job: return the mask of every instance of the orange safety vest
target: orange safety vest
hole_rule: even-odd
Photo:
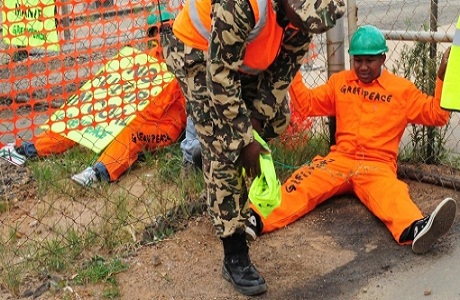
[[[240,68],[240,71],[254,75],[266,69],[274,60],[278,53],[284,31],[282,27],[278,25],[275,13],[270,0],[249,0],[255,19],[255,26],[249,34],[243,64]],[[185,44],[191,47],[205,51],[207,50],[210,33],[211,23],[211,0],[188,0],[174,21],[173,30],[175,36]]]

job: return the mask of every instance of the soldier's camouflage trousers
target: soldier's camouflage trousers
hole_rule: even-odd
[[[244,224],[249,212],[248,192],[246,182],[242,174],[242,165],[229,159],[228,150],[222,140],[228,141],[232,139],[229,127],[233,124],[224,124],[219,122],[207,88],[206,79],[206,67],[207,53],[185,45],[171,34],[164,34],[161,41],[167,65],[175,75],[180,85],[186,100],[187,113],[193,120],[197,134],[201,144],[203,160],[203,172],[207,190],[207,197],[209,212],[218,237],[225,237],[244,230]],[[271,139],[284,130],[288,123],[290,115],[289,105],[287,99],[285,104],[280,107],[269,122],[262,122],[264,126],[262,135]]]

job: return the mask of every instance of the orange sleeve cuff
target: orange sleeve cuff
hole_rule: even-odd
[[[440,99],[442,94],[443,82],[442,80],[437,77],[436,79],[435,94],[434,93],[435,98]]]

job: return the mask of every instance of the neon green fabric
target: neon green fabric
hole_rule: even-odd
[[[353,56],[366,55],[378,55],[387,52],[388,48],[386,44],[386,40],[383,34],[379,29],[374,26],[370,25],[365,25],[358,28],[351,38],[349,50],[349,54]]]
[[[60,51],[58,31],[57,33],[55,18],[55,7],[54,0],[4,0],[1,10],[2,18],[3,22],[2,29],[3,42],[17,46],[28,46],[36,48],[43,48],[50,51]]]
[[[451,48],[445,75],[444,80],[440,105],[443,109],[455,111],[460,111],[460,84],[459,86],[460,78],[460,16],[459,16],[453,41]]]
[[[277,207],[281,204],[281,184],[277,177],[271,153],[267,154],[263,153],[260,157],[261,175],[255,178],[252,183],[249,192],[250,201],[258,208],[258,212],[265,218]],[[269,150],[267,143],[262,139],[256,131],[254,131],[254,138],[265,148]]]

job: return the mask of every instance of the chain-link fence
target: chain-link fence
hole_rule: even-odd
[[[98,146],[111,129],[110,124],[122,115],[126,123],[132,124],[135,115],[143,110],[169,82],[165,68],[150,54],[147,19],[153,12],[158,14],[158,7],[152,2],[123,0],[89,1],[17,1],[16,9],[26,16],[30,5],[56,5],[56,19],[59,50],[1,43],[0,55],[0,142],[19,145],[26,140],[52,150],[17,167],[0,160],[1,177],[0,220],[2,231],[0,251],[0,285],[10,294],[21,295],[29,275],[56,274],[64,278],[76,273],[81,262],[97,255],[122,255],[143,244],[158,241],[182,226],[181,219],[204,209],[199,195],[203,187],[201,174],[183,163],[179,143],[183,137],[165,129],[164,136],[129,135],[133,139],[169,141],[170,148],[136,149],[136,155],[129,154],[121,173],[114,177],[109,174],[111,183],[94,185],[88,189],[73,183],[70,177],[99,162],[107,153]],[[373,24],[385,31],[390,49],[385,67],[420,84],[420,88],[430,93],[435,80],[433,76],[440,53],[450,45],[460,11],[460,2],[452,0],[363,0],[348,2],[348,13],[333,31],[314,38],[309,59],[302,68],[307,84],[313,87],[325,82],[332,73],[350,66],[347,50],[349,36],[360,24]],[[443,128],[408,126],[400,149],[401,163],[447,166],[442,169],[411,168],[403,175],[456,188],[457,159],[460,131],[457,114],[453,113],[449,125]],[[333,126],[333,119],[315,118],[305,122],[303,128],[309,129],[307,144],[319,145],[309,156],[327,151]],[[178,110],[177,117],[166,122],[183,130],[185,113]],[[296,165],[276,155],[279,164],[288,174]],[[40,139],[46,130],[57,131],[46,143]],[[119,142],[117,150],[126,153],[128,145]],[[122,161],[111,152],[108,159],[115,163]],[[293,138],[281,137],[294,149]],[[146,81],[153,77],[161,80],[159,85]],[[90,118],[96,113],[105,113],[104,118]],[[51,124],[59,122],[67,125],[57,129]],[[63,142],[61,133],[71,137]],[[175,12],[179,5],[170,3]],[[30,29],[27,38],[35,32]]]
[[[451,45],[460,11],[460,4],[452,1],[395,1],[348,1],[348,18],[340,20],[339,25],[329,32],[314,39],[317,58],[313,65],[307,65],[307,70],[304,74],[307,84],[314,86],[324,83],[331,74],[350,67],[350,59],[347,53],[349,37],[359,25],[370,24],[375,25],[383,31],[387,39],[389,49],[385,66],[389,71],[411,79],[423,91],[429,94],[433,94],[436,77],[436,73],[442,53]],[[416,125],[409,125],[404,134],[400,149],[400,175],[414,179],[452,187],[458,186],[458,180],[454,177],[445,178],[439,171],[415,169],[415,165],[426,164],[430,165],[434,164],[446,166],[444,173],[456,174],[459,148],[458,144],[460,132],[458,126],[459,120],[458,113],[453,112],[449,124],[441,128],[433,128]],[[323,118],[314,120],[313,130],[318,130],[321,136],[333,136],[334,128],[334,120]],[[410,165],[403,164],[410,161]]]

